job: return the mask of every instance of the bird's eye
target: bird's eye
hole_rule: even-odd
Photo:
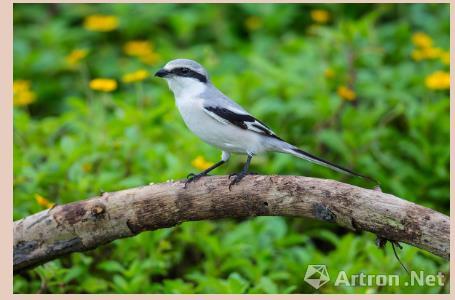
[[[187,68],[182,68],[181,71],[182,74],[187,74],[191,71]]]

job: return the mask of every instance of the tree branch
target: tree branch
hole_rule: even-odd
[[[248,176],[230,190],[228,176],[211,176],[190,184],[185,190],[183,181],[157,184],[109,193],[83,201],[57,206],[14,222],[14,271],[17,272],[43,263],[69,253],[89,250],[117,239],[134,236],[142,231],[174,226],[185,221],[266,215],[307,217],[335,223],[352,230],[363,230],[371,232],[389,240],[405,242],[449,260],[449,217],[432,210],[382,192],[365,189],[331,180],[292,176]]]

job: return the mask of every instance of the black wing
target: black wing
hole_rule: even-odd
[[[231,109],[214,106],[204,106],[204,110],[211,116],[215,119],[225,124],[229,123],[243,129],[253,131],[260,134],[267,136],[273,137],[279,139],[271,129],[267,127],[264,123],[250,115],[246,113],[237,112]]]

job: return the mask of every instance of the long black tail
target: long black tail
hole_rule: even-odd
[[[335,164],[324,159],[320,158],[302,150],[297,148],[290,144],[286,143],[285,149],[279,149],[283,152],[291,154],[298,157],[312,162],[320,165],[328,167],[336,171],[353,176],[359,177],[365,179],[378,185],[380,185],[378,181],[372,178],[355,172],[351,170],[341,166]]]

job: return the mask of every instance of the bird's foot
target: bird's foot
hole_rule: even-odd
[[[204,172],[196,174],[192,173],[191,173],[187,175],[187,180],[185,182],[185,189],[189,183],[194,182],[205,176],[208,176],[208,174]]]
[[[230,174],[228,178],[234,177],[233,181],[232,179],[229,185],[229,190],[231,190],[232,185],[234,185],[238,183],[247,175],[252,175],[255,173],[242,172],[238,172],[240,173],[234,173]]]
[[[256,172],[245,172],[242,176],[242,178],[246,176],[247,175],[258,175],[258,173]],[[243,173],[244,172],[241,172],[237,173],[231,173],[228,177],[229,179],[234,176],[237,176]]]

